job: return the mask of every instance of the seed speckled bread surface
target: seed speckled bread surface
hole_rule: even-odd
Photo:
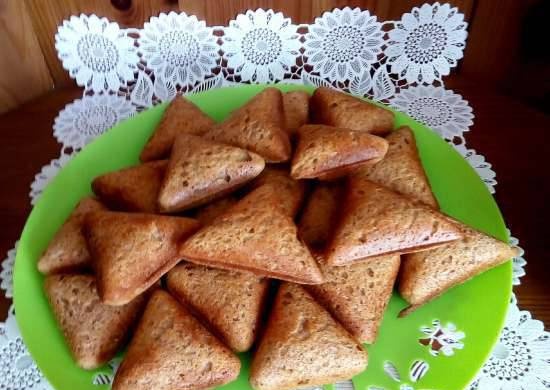
[[[289,390],[299,387],[320,385],[348,379],[364,370],[367,365],[367,353],[359,343],[339,324],[300,286],[284,282],[279,289],[266,329],[251,363],[250,382],[254,390]]]
[[[54,314],[68,344],[75,361],[81,367],[85,369],[94,369],[111,360],[127,339],[132,326],[138,318],[145,303],[145,296],[139,296],[125,305],[115,307],[103,304],[98,295],[95,277],[90,275],[61,274],[46,276],[44,288]]]
[[[384,255],[373,258],[368,261],[339,267],[328,267],[323,260],[318,260],[327,282],[317,285],[307,286],[307,290],[359,341],[363,343],[374,343],[387,305],[392,295],[393,288],[398,272],[400,264],[400,255]]]
[[[291,145],[285,127],[285,120],[281,92],[274,88],[266,88],[233,113],[224,121],[218,124],[205,134],[204,137],[215,141],[222,142],[250,150],[260,155],[268,162],[283,162],[289,160],[291,153]]]
[[[338,218],[339,210],[342,206],[341,202],[344,194],[344,189],[341,182],[319,182],[312,191],[304,207],[299,223],[299,234],[309,247],[319,251],[324,250],[334,226],[337,222]]]
[[[434,249],[405,255],[399,277],[399,291],[403,298],[411,304],[411,308],[405,310],[405,314],[433,299],[449,289],[466,281],[475,276],[508,260],[517,255],[516,250],[505,243],[462,224],[461,229],[463,235],[462,239]]]
[[[408,253],[431,248],[459,239],[462,235],[458,226],[446,216],[428,206],[401,195],[361,177],[349,177],[348,191],[341,219],[326,254],[327,264],[332,265],[345,265],[373,256],[394,253]]]
[[[159,195],[158,201],[161,212],[172,212],[179,211],[203,204],[213,199],[224,195],[238,188],[261,173],[265,165],[263,158],[256,154],[240,148],[207,140],[196,136],[183,134],[176,139]]]
[[[211,334],[181,305],[165,291],[157,290],[151,297],[126,354],[115,376],[112,390],[182,390],[205,389],[222,385],[236,379],[240,370],[240,361],[233,353]]]
[[[140,156],[141,161],[148,161],[166,158],[170,155],[171,148],[176,137],[181,134],[187,134],[202,135],[212,127],[214,126],[215,122],[198,108],[197,106],[182,96],[178,95],[171,102],[165,112],[159,124],[143,149]]]
[[[394,115],[391,111],[345,93],[324,87],[320,87],[315,90],[310,101],[311,109],[315,123],[319,123],[332,126],[367,132],[374,134],[381,135],[386,134],[393,129]]]
[[[394,191],[420,201],[438,210],[438,203],[432,191],[420,159],[417,148],[414,134],[409,127],[401,127],[386,137],[389,147],[384,159],[372,166],[360,168],[358,174],[363,174],[370,180]]]
[[[291,134],[294,134],[299,127],[307,123],[309,116],[309,101],[310,97],[308,93],[304,91],[292,91],[283,93],[283,103],[284,109],[286,130]]]
[[[47,248],[38,261],[37,267],[42,274],[49,274],[63,272],[80,271],[91,267],[91,259],[82,230],[83,223],[87,214],[94,211],[104,210],[105,208],[100,202],[91,197],[86,197],[80,201],[64,223],[56,233],[50,242]]]
[[[94,266],[98,282],[99,293],[104,303],[114,305],[121,305],[128,302],[154,284],[165,273],[175,266],[180,259],[177,252],[177,248],[181,241],[198,229],[199,223],[194,219],[179,217],[173,217],[136,213],[127,213],[103,211],[89,214],[86,219],[85,230],[88,246],[94,260]]]
[[[247,351],[253,344],[258,329],[261,311],[268,286],[268,280],[248,272],[240,272],[213,268],[187,263],[181,263],[170,271],[167,276],[167,285],[170,292],[180,301],[190,306],[221,338],[231,349],[237,352]]]
[[[251,184],[251,188],[255,189],[259,187],[264,187],[262,191],[256,191],[254,202],[274,202],[281,206],[285,213],[293,218],[298,211],[303,201],[305,190],[305,183],[301,180],[295,180],[290,177],[288,170],[281,168],[267,167]]]
[[[358,167],[378,162],[385,156],[389,143],[383,138],[364,132],[323,125],[304,125],[298,129],[298,143],[292,161],[291,176],[296,179],[309,179],[313,178],[332,179],[346,175]]]
[[[315,261],[304,244],[297,237],[297,229],[291,217],[286,214],[279,204],[271,201],[261,202],[257,201],[256,194],[261,194],[266,186],[260,186],[241,200],[227,212],[214,220],[212,224],[201,229],[182,245],[179,253],[182,258],[191,262],[219,268],[250,271],[259,275],[308,284],[314,284],[323,282],[322,275]]]
[[[154,213],[158,211],[157,200],[159,191],[167,164],[166,160],[154,161],[123,169],[117,171],[109,172],[95,178],[92,182],[92,188],[94,192],[106,205],[115,210]]]

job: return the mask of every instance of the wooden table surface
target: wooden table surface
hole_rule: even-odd
[[[481,88],[475,83],[462,80],[451,80],[447,86],[462,94],[474,108],[475,121],[467,137],[467,145],[485,156],[497,173],[496,199],[511,230],[525,250],[527,276],[523,277],[521,285],[515,289],[521,308],[531,311],[534,317],[543,321],[548,329],[550,325],[550,260],[548,229],[550,218],[548,203],[550,196],[550,117],[538,112],[511,98]],[[0,159],[0,216],[3,226],[0,235],[0,257],[5,254],[19,237],[25,221],[31,210],[29,199],[30,184],[37,172],[59,154],[60,146],[53,137],[52,126],[55,117],[65,105],[81,95],[81,91],[76,89],[66,89],[52,92],[0,117],[0,132],[2,136]],[[10,301],[1,296],[0,301],[0,320],[4,320]]]

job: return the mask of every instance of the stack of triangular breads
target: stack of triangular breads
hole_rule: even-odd
[[[325,384],[352,377],[365,369],[368,355],[361,343],[373,343],[396,280],[400,294],[410,305],[406,313],[481,272],[506,261],[515,254],[508,245],[471,228],[441,213],[419,158],[413,132],[406,126],[393,131],[393,114],[384,108],[327,88],[317,88],[312,97],[301,91],[284,93],[268,87],[222,122],[217,124],[192,103],[179,95],[172,102],[140,155],[141,164],[99,176],[91,184],[96,197],[83,198],[54,237],[37,264],[40,271],[46,275],[45,290],[77,365],[90,370],[107,362],[129,341],[128,350],[112,384],[115,390],[205,389],[228,383],[238,376],[241,362],[235,353],[253,350],[249,384],[256,390],[284,389]]]

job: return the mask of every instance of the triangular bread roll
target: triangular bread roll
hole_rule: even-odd
[[[285,118],[285,127],[289,134],[294,134],[297,129],[308,122],[309,114],[309,103],[310,95],[304,91],[291,91],[283,94],[283,103]]]
[[[299,223],[299,235],[309,247],[319,252],[323,251],[331,235],[334,226],[337,222],[339,211],[344,193],[344,188],[340,182],[319,182],[312,191],[302,212]]]
[[[187,134],[202,135],[212,127],[214,126],[215,122],[198,108],[197,106],[182,96],[178,95],[171,102],[167,108],[159,124],[142,151],[140,157],[141,161],[148,161],[166,158],[170,155],[171,148],[176,137],[181,134]]]
[[[348,193],[345,201],[341,219],[327,252],[327,265],[346,265],[368,257],[393,253],[410,253],[435,247],[461,238],[461,233],[459,227],[447,217],[428,206],[410,199],[361,177],[350,177],[349,182]]]
[[[171,156],[158,197],[159,208],[163,212],[173,212],[188,209],[206,203],[214,198],[222,196],[238,188],[261,173],[265,165],[263,158],[256,154],[240,148],[207,140],[193,135],[182,134],[175,141]]]
[[[391,111],[345,93],[341,92],[325,87],[320,87],[315,90],[310,102],[311,110],[314,115],[315,123],[321,123],[327,125],[355,130],[368,132],[373,134],[382,135],[387,133],[393,129],[394,115]]]
[[[179,300],[189,306],[198,317],[207,323],[212,330],[233,350],[237,352],[247,351],[252,345],[255,339],[259,324],[262,307],[268,286],[268,279],[260,277],[248,272],[241,272],[218,269],[187,263],[182,263],[171,270],[167,276],[167,286],[170,292]]]
[[[308,291],[358,340],[363,343],[374,343],[387,305],[391,297],[400,264],[400,255],[395,255],[373,257],[370,261],[339,267],[327,267],[323,260],[318,261],[325,276],[326,282],[319,285],[307,286]]]
[[[367,351],[339,324],[300,286],[284,282],[279,289],[266,329],[251,363],[250,382],[255,390],[289,390],[297,387],[323,385],[350,378],[364,370],[367,365]]]
[[[165,291],[156,290],[149,301],[125,356],[117,372],[112,386],[112,390],[145,390],[206,389],[222,385],[236,379],[240,370],[240,361],[233,353],[211,334],[181,305]]]
[[[219,216],[226,212],[230,208],[238,202],[238,199],[234,196],[231,195],[226,197],[212,201],[212,202],[197,209],[193,217],[198,220],[203,227],[210,224]]]
[[[108,206],[112,209],[124,211],[131,211],[153,213],[157,212],[157,200],[159,191],[164,175],[167,164],[167,160],[159,160],[146,163],[112,172],[107,173],[97,177],[92,181],[92,188],[95,194]]]
[[[90,197],[86,197],[81,200],[65,222],[53,237],[45,251],[40,258],[37,265],[40,272],[44,274],[49,274],[63,272],[78,271],[90,268],[91,264],[91,259],[82,230],[82,225],[87,214],[94,211],[104,210],[105,208],[100,202],[95,199]]]
[[[44,288],[54,314],[61,329],[74,359],[78,366],[85,369],[94,369],[111,360],[123,345],[133,324],[138,318],[145,303],[145,296],[137,297],[126,305],[114,307],[102,303],[98,295],[95,277],[91,275],[51,275],[45,278]]]
[[[176,265],[180,259],[177,252],[178,246],[182,240],[198,229],[199,223],[195,220],[189,218],[161,216],[157,215],[136,213],[127,213],[103,211],[89,214],[86,219],[85,226],[85,233],[89,249],[93,259],[98,283],[99,293],[104,303],[112,305],[122,305],[128,302],[151,286],[163,275]]]
[[[417,148],[414,134],[409,127],[401,127],[386,137],[389,147],[384,159],[375,165],[359,169],[358,174],[364,174],[369,180],[416,200],[420,201],[438,210],[438,203],[432,192],[431,188],[420,159]]]
[[[516,249],[511,247],[507,244],[462,224],[463,238],[450,244],[426,251],[405,255],[399,277],[399,291],[402,296],[411,306],[405,313],[409,312],[440,295],[452,287],[456,286],[485,271],[509,260],[517,255]]]
[[[220,268],[250,271],[258,275],[307,284],[314,284],[323,282],[323,277],[315,261],[304,244],[297,239],[297,229],[291,217],[285,213],[278,203],[267,200],[263,202],[257,201],[256,195],[262,192],[267,187],[261,186],[245,197],[224,214],[215,219],[212,224],[205,227],[200,230],[182,245],[179,252],[182,258],[194,263]]]
[[[304,125],[298,129],[298,143],[292,161],[291,176],[296,179],[309,179],[313,178],[326,179],[332,179],[346,175],[358,167],[379,162],[385,156],[389,143],[383,138],[364,132],[322,125]]]
[[[250,150],[260,155],[269,162],[281,162],[289,160],[291,153],[290,142],[285,127],[285,122],[281,92],[274,88],[266,88],[235,112],[231,114],[229,118],[214,127],[205,134],[205,138],[229,144]]]
[[[274,201],[281,206],[287,215],[294,217],[298,211],[302,203],[305,192],[305,185],[304,181],[296,180],[292,179],[286,169],[279,168],[267,167],[251,184],[251,188],[255,189],[261,186],[264,187],[263,193],[264,199],[259,199],[259,192],[256,195],[258,201],[268,201],[267,199]]]

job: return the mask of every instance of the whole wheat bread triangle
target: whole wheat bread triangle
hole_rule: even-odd
[[[126,354],[117,372],[112,386],[112,390],[145,390],[206,389],[222,385],[237,378],[240,368],[240,361],[235,355],[210,333],[181,305],[165,291],[156,290],[150,299]]]
[[[295,180],[291,178],[287,169],[281,168],[267,167],[251,184],[250,188],[253,189],[263,187],[263,191],[258,191],[254,200],[259,202],[272,201],[280,205],[287,215],[294,217],[300,208],[305,194],[305,183],[301,180]]]
[[[326,279],[325,283],[318,285],[306,286],[307,290],[359,341],[363,343],[373,343],[376,339],[379,327],[388,303],[392,295],[393,287],[398,274],[400,263],[400,256],[395,254],[378,256],[366,262],[362,262],[346,266],[334,267],[328,267],[322,259],[318,260]]]
[[[264,159],[255,153],[236,147],[215,142],[192,135],[182,134],[175,141],[170,159],[159,194],[158,201],[161,212],[173,212],[188,209],[206,203],[214,198],[223,196],[238,188],[261,173],[265,165]]]
[[[298,128],[307,123],[309,118],[309,103],[310,97],[308,93],[304,91],[292,91],[283,93],[283,102],[285,121],[285,128],[290,135],[294,134]]]
[[[367,365],[367,351],[339,324],[300,286],[284,282],[278,291],[267,326],[251,364],[250,383],[255,390],[289,390],[297,387],[321,385],[347,379],[363,371]]]
[[[344,192],[344,188],[340,180],[331,182],[318,182],[311,192],[304,207],[298,224],[300,236],[310,248],[317,252],[323,252],[328,241],[331,236],[333,229],[338,217]]]
[[[507,244],[488,235],[473,229],[465,225],[461,225],[463,237],[462,239],[434,249],[417,253],[407,254],[404,258],[399,277],[399,291],[402,297],[412,306],[402,313],[406,314],[437,297],[449,289],[464,282],[489,269],[501,264],[518,255],[516,248],[512,248]]]
[[[158,212],[157,201],[159,191],[164,175],[167,164],[167,160],[159,160],[146,163],[112,172],[109,172],[95,178],[92,182],[92,188],[94,192],[110,209],[124,211],[131,211],[153,213]]]
[[[85,197],[79,202],[69,217],[55,234],[48,246],[38,261],[37,267],[41,273],[48,274],[63,272],[82,271],[91,267],[91,259],[82,230],[83,223],[87,214],[94,211],[104,210],[105,208],[100,202],[95,199],[90,197]]]
[[[181,134],[187,134],[202,135],[212,127],[216,123],[204,113],[194,104],[178,94],[171,102],[165,112],[159,124],[143,149],[140,156],[141,161],[148,161],[166,158],[170,155],[171,148],[176,137]]]
[[[181,246],[179,254],[183,258],[194,263],[220,268],[250,271],[259,275],[308,284],[314,284],[323,282],[322,275],[315,261],[304,244],[297,239],[297,229],[292,219],[279,204],[257,195],[264,191],[265,186],[260,186],[236,204],[225,213],[214,220],[212,224],[201,229]],[[263,202],[257,201],[264,198]]]
[[[263,278],[248,272],[240,272],[213,268],[187,263],[182,263],[171,270],[167,276],[167,286],[170,292],[180,301],[189,306],[199,319],[207,323],[209,328],[228,346],[236,352],[243,352],[249,350],[256,337],[259,325],[261,311],[269,284],[267,278]]]
[[[189,218],[161,216],[149,214],[102,211],[89,214],[86,219],[85,226],[85,233],[89,249],[94,261],[94,267],[97,276],[99,293],[104,303],[112,305],[121,305],[127,303],[150,287],[179,262],[180,258],[177,252],[178,246],[182,240],[198,229],[199,223],[195,220]]]
[[[459,239],[462,235],[458,226],[446,216],[428,206],[410,199],[372,182],[365,178],[356,176],[349,179],[348,191],[342,216],[326,254],[328,265],[346,265],[373,256],[394,253],[408,253],[431,248]]]
[[[46,276],[44,288],[52,309],[75,361],[79,366],[85,369],[95,369],[112,359],[125,342],[134,323],[138,318],[145,303],[145,296],[140,296],[125,305],[115,307],[103,304],[98,295],[95,278],[91,275],[62,274]]]
[[[317,123],[360,131],[363,131],[378,135],[387,133],[393,129],[394,115],[391,111],[361,99],[333,89],[325,87],[321,87],[316,89],[310,101],[311,110],[315,123]]]
[[[415,137],[413,131],[408,127],[401,127],[390,134],[386,138],[389,144],[388,150],[383,160],[374,165],[359,169],[357,174],[363,174],[370,180],[385,187],[431,206],[438,210],[438,203],[432,192],[429,182],[421,162],[416,145]]]
[[[250,150],[262,156],[267,162],[281,162],[289,160],[291,153],[291,145],[285,127],[285,120],[281,92],[274,88],[266,88],[233,113],[223,122],[215,126],[204,135],[208,139],[226,143]]]
[[[389,143],[383,138],[364,132],[322,125],[304,125],[298,129],[298,141],[292,161],[291,176],[296,179],[309,179],[313,178],[326,179],[332,179],[346,175],[358,167],[379,162],[385,156]]]

